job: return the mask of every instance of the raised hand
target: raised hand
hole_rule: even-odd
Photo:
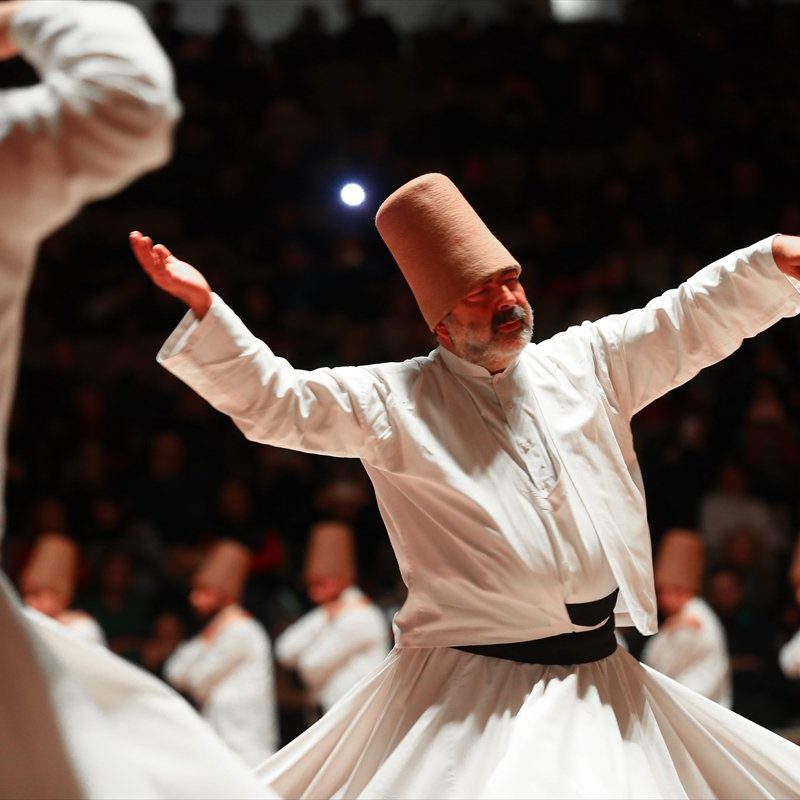
[[[175,258],[165,245],[159,244],[154,245],[151,238],[138,231],[132,231],[129,236],[130,245],[137,260],[156,286],[179,299],[192,309],[198,318],[202,318],[211,306],[212,294],[209,284],[201,273],[188,263]]]
[[[10,26],[13,15],[19,10],[21,3],[19,0],[10,0],[10,2],[0,2],[0,61],[12,58],[17,55],[18,50],[17,46],[10,36]]]
[[[791,235],[778,235],[773,239],[772,246],[772,253],[777,266],[786,274],[796,279],[800,279],[800,237]]]

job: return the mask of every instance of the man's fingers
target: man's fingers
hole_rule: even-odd
[[[130,244],[135,256],[144,270],[155,284],[164,290],[172,292],[176,281],[175,276],[168,266],[167,260],[172,257],[170,250],[162,244],[153,245],[152,239],[138,231],[132,231],[129,235]]]
[[[154,254],[153,251],[152,239],[138,231],[134,231],[130,234],[129,239],[133,252],[140,264],[146,272],[152,276],[154,271],[163,264],[159,260]]]
[[[129,242],[134,253],[140,260],[145,253],[144,237],[142,233],[138,231],[134,231],[129,234]]]
[[[154,257],[158,265],[162,268],[166,268],[166,261],[171,255],[169,249],[165,246],[161,244],[157,244],[152,249]]]

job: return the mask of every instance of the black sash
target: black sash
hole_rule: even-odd
[[[529,641],[486,645],[467,645],[454,648],[470,653],[524,663],[550,665],[570,665],[594,662],[611,655],[616,649],[617,643],[614,633],[615,625],[613,610],[619,590],[615,589],[611,594],[600,600],[577,604],[565,604],[570,618],[574,624],[587,626],[599,624],[605,618],[607,623],[594,630],[563,634]]]

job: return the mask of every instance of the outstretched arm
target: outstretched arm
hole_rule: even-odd
[[[783,318],[800,313],[800,294],[796,278],[800,277],[800,237],[778,235],[736,251],[701,270],[678,287],[653,300],[645,307],[582,325],[583,331],[588,336],[595,360],[595,368],[609,395],[628,418],[658,397],[689,380],[702,369],[721,360],[736,350],[744,339],[756,335]]]
[[[275,356],[267,345],[252,335],[240,320],[211,289],[200,272],[139,232],[132,232],[131,245],[136,258],[154,283],[186,304],[192,310],[164,345],[158,356],[158,361],[220,411],[230,416],[243,433],[253,441],[302,451],[335,456],[369,458],[377,444],[391,436],[384,385],[367,367],[322,368],[310,371],[294,369],[286,360]]]

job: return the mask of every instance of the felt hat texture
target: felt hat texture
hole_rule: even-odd
[[[252,557],[250,550],[237,541],[229,539],[220,539],[213,544],[196,571],[192,579],[192,585],[196,588],[210,588],[215,589],[231,599],[239,600],[242,596],[251,565]]]
[[[329,577],[338,578],[350,584],[355,583],[356,577],[356,564],[354,538],[352,528],[345,523],[336,521],[324,521],[316,524],[311,528],[305,556],[304,575],[306,580]]]
[[[498,271],[519,266],[518,262],[491,232],[452,181],[442,174],[430,173],[416,178],[400,187],[383,202],[376,215],[376,227],[400,268],[414,295],[425,321],[431,330],[468,294]]]
[[[41,535],[36,542],[30,558],[20,577],[20,587],[23,593],[47,589],[58,593],[71,600],[74,591],[79,561],[79,551],[75,542],[64,534],[56,532],[49,532]]]
[[[671,529],[665,533],[659,546],[654,568],[655,586],[669,586],[688,590],[695,594],[700,590],[704,566],[704,545],[701,537],[697,532],[686,529]]]

